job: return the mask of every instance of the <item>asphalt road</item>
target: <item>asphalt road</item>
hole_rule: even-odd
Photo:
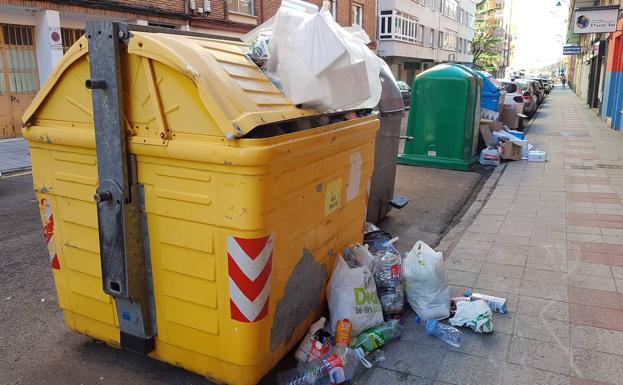
[[[115,349],[67,330],[57,302],[37,205],[32,187],[30,174],[0,180],[0,384],[39,384],[54,385],[77,384],[157,384],[209,384],[206,379],[186,371],[137,354]],[[392,211],[380,226],[400,237],[399,249],[405,250],[421,239],[434,246],[459,212],[465,206],[481,178],[482,172],[464,172],[399,165],[396,192],[409,197],[411,201],[405,209]],[[279,367],[288,367],[287,359]],[[272,383],[270,376],[263,383]]]

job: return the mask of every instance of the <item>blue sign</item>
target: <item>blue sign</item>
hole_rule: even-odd
[[[579,55],[581,52],[581,47],[578,45],[566,45],[568,46],[563,46],[563,55]]]

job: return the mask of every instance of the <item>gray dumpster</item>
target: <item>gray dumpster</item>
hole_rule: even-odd
[[[408,202],[407,198],[400,196],[394,197],[394,186],[396,174],[396,159],[399,148],[399,140],[408,138],[400,136],[401,124],[404,114],[404,105],[401,94],[395,79],[391,72],[383,67],[380,75],[382,83],[382,95],[377,109],[380,122],[380,128],[376,135],[374,170],[371,181],[366,220],[375,224],[379,221],[393,208],[403,208]]]

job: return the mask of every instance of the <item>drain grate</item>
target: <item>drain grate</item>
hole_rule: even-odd
[[[623,169],[623,166],[619,165],[605,164],[597,164],[594,166],[598,168],[611,169]]]

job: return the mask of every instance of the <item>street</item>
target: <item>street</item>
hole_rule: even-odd
[[[415,325],[413,313],[409,311],[403,320],[405,330],[401,339],[384,348],[385,359],[374,368],[361,373],[353,382],[359,384],[528,384],[623,384],[623,218],[623,161],[619,155],[623,142],[620,132],[610,130],[569,91],[553,90],[526,137],[538,148],[549,152],[545,163],[521,161],[509,162],[494,186],[486,202],[466,231],[457,237],[446,257],[452,295],[460,295],[469,290],[508,298],[509,314],[494,314],[495,333],[481,336],[464,329],[463,347],[452,348],[427,335]],[[30,174],[0,180],[0,183],[0,319],[0,384],[197,384],[210,383],[203,378],[181,369],[127,351],[117,350],[69,331],[65,326],[57,303]],[[427,236],[414,233],[427,228],[427,218],[419,208],[417,192],[407,190],[428,174],[431,185],[439,184],[431,196],[439,198],[439,191],[449,190],[455,175],[440,178],[441,170],[400,166],[396,192],[411,195],[411,215],[395,211],[383,222],[389,228],[399,229],[402,250],[409,248],[414,239]],[[433,223],[429,242],[436,245],[454,215],[466,202],[479,178],[468,173],[450,172],[467,177],[462,193],[428,209],[430,217],[443,211],[446,225]]]

